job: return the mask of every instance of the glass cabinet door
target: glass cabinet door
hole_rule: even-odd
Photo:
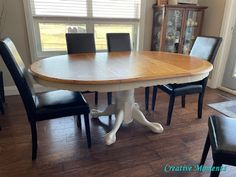
[[[200,11],[189,11],[191,10],[187,11],[186,26],[184,38],[183,43],[183,49],[182,53],[185,54],[189,54],[196,37],[197,37],[197,33],[198,35],[200,31],[200,20],[202,16],[202,12]]]
[[[208,7],[204,6],[188,5],[169,5],[161,6],[153,5],[153,20],[152,37],[151,50],[156,51],[164,51],[168,52],[177,53],[189,54],[190,51],[197,35],[201,34],[202,23],[204,14],[204,10]]]
[[[162,25],[163,21],[163,15],[164,9],[162,8],[159,9],[154,11],[154,21],[153,28],[152,45],[152,50],[159,51],[161,46],[160,44],[161,38]]]
[[[183,15],[182,10],[176,9],[168,9],[166,13],[166,29],[165,40],[164,51],[171,52],[173,52],[178,53],[180,45],[180,40],[182,21]]]

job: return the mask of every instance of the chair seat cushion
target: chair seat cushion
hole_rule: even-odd
[[[170,95],[170,94],[174,94],[176,96],[186,95],[188,94],[201,93],[203,89],[202,85],[198,84],[166,84],[168,85],[163,85],[159,86],[160,89],[166,92]]]
[[[208,123],[209,129],[209,135],[211,142],[213,153],[220,153],[221,155],[225,155],[229,154],[229,155],[231,158],[233,154],[234,155],[236,156],[236,119],[224,116],[211,116],[209,119]]]
[[[54,116],[56,112],[61,113],[60,116],[58,113],[58,117],[63,116],[63,109],[68,115],[68,110],[73,114],[71,115],[76,114],[77,110],[79,114],[79,112],[89,112],[89,108],[87,103],[86,101],[80,92],[75,92],[63,90],[58,90],[56,91],[51,91],[43,93],[37,94],[35,99],[35,103],[38,116],[37,117],[41,116],[45,116],[45,120],[46,119],[48,118],[46,117],[54,114]]]

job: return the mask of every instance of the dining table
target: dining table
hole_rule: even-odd
[[[115,115],[115,122],[111,131],[105,135],[105,141],[108,146],[116,142],[116,134],[122,123],[127,124],[131,123],[133,120],[145,126],[155,133],[162,133],[164,129],[160,123],[156,122],[149,122],[140,109],[139,105],[135,101],[134,92],[135,88],[148,87],[156,85],[188,83],[201,80],[208,77],[209,73],[213,68],[212,64],[205,60],[198,58],[182,54],[153,51],[133,51],[131,52],[102,52],[92,53],[70,54],[61,55],[50,57],[33,62],[30,67],[30,71],[37,82],[42,85],[51,88],[75,91],[86,91],[109,92],[113,92],[114,103],[107,106],[105,110],[100,110],[92,109],[90,114],[92,118],[96,118],[100,116]]]

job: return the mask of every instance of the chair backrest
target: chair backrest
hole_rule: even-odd
[[[201,58],[207,60],[211,63],[213,64],[214,61],[220,45],[222,41],[222,39],[221,37],[207,36],[198,36],[196,39],[190,52],[190,56],[193,56]]]
[[[95,53],[96,51],[95,45],[94,34],[92,33],[66,33],[66,37],[67,49],[68,54],[85,53]]]
[[[130,37],[129,33],[107,33],[107,42],[108,52],[121,51],[131,51],[130,41]]]
[[[17,87],[23,101],[26,111],[28,115],[28,119],[36,110],[36,108],[34,100],[35,98],[35,94],[33,89],[33,85],[30,79],[31,75],[30,76],[28,70],[25,66],[15,46],[11,40],[12,39],[6,38],[4,40],[0,41],[0,53],[4,62],[8,69]]]

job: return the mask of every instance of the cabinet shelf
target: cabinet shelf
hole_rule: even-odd
[[[200,26],[186,26],[186,28],[198,28]]]

